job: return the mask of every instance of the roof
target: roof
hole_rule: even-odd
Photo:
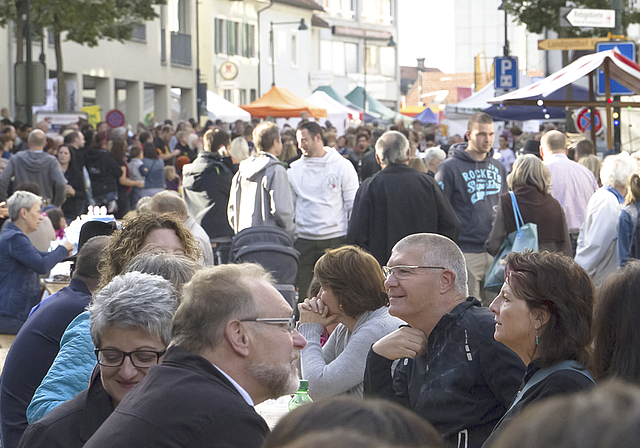
[[[314,27],[327,28],[331,28],[331,27],[328,22],[327,22],[314,13],[311,20],[311,25]]]
[[[284,4],[305,9],[319,11],[324,11],[324,9],[317,3],[313,0],[273,0],[273,3],[277,3]]]
[[[248,112],[253,116],[263,117],[267,116],[280,117],[299,117],[302,112],[306,112],[312,117],[327,117],[327,110],[312,105],[295,95],[286,88],[273,86],[266,94],[249,104],[239,107]]]
[[[441,72],[424,72],[422,75],[422,95],[426,95],[421,99],[426,106],[432,103],[452,104],[458,102],[458,87],[464,87],[469,88],[474,86],[474,73],[465,73],[445,74]],[[406,106],[412,106],[419,105],[418,91],[419,75],[416,82],[407,95],[406,102]]]

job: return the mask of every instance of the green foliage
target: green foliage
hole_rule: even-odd
[[[510,14],[516,17],[516,21],[520,24],[524,24],[529,32],[539,34],[543,32],[544,28],[557,32],[564,31],[568,37],[606,36],[610,29],[598,28],[593,29],[567,28],[560,28],[559,23],[559,14],[560,8],[565,6],[566,0],[505,0],[506,6]],[[609,0],[577,0],[573,2],[579,7],[591,9],[611,9],[611,5]],[[622,17],[622,25],[625,30],[627,25],[640,22],[640,11],[626,7]]]
[[[130,38],[134,26],[158,17],[152,6],[165,4],[167,0],[31,0],[31,12],[32,28],[37,31],[46,28],[55,33],[66,33],[66,40],[93,47],[98,44],[98,40],[103,39],[123,41]],[[17,12],[22,6],[22,0],[0,0],[0,26],[5,26],[8,22],[16,19]]]

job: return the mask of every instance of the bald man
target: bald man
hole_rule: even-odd
[[[599,187],[593,173],[585,167],[571,160],[567,156],[566,135],[556,130],[552,130],[543,135],[540,143],[543,162],[551,174],[551,194],[561,205],[565,213],[572,246],[572,252],[575,257],[578,235],[583,223],[588,202],[592,195]]]

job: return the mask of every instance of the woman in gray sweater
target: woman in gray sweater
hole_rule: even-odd
[[[347,393],[363,397],[363,380],[367,353],[372,344],[382,337],[397,329],[404,322],[388,314],[388,298],[384,288],[384,277],[379,264],[373,256],[355,246],[343,246],[337,249],[328,250],[315,264],[314,275],[322,287],[316,297],[309,298],[299,305],[300,317],[299,331],[307,341],[307,345],[301,352],[302,376],[309,382],[309,394],[313,399]],[[320,338],[325,328],[338,324],[325,344],[321,346]]]

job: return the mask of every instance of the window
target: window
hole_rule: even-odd
[[[369,73],[377,73],[379,66],[379,56],[378,52],[380,47],[373,45],[368,45],[365,49],[366,52],[365,61],[366,66]]]
[[[380,59],[380,70],[382,75],[391,77],[395,77],[396,73],[395,54],[395,48],[391,47],[379,47]]]
[[[345,76],[345,46],[343,42],[337,41],[333,41],[333,45],[332,68],[333,74],[337,76]]]
[[[239,89],[238,92],[238,103],[239,105],[243,105],[246,104],[246,89]]]
[[[323,0],[322,3],[325,10],[328,14],[332,16],[350,19],[354,18],[355,14],[355,6],[356,0]]]
[[[239,55],[240,44],[239,40],[240,36],[240,23],[231,21],[226,22],[227,37],[227,55]]]
[[[225,20],[216,18],[214,22],[214,49],[215,53],[223,53],[225,50]]]
[[[297,66],[298,62],[297,53],[297,37],[295,34],[291,36],[291,49],[290,47],[291,53],[291,64],[295,66]]]
[[[358,48],[357,44],[349,43],[345,43],[345,67],[346,73],[358,73]]]
[[[168,27],[171,32],[186,34],[189,34],[188,17],[188,0],[168,0]]]
[[[320,45],[320,69],[324,71],[332,71],[332,41],[325,40],[321,40]]]
[[[257,98],[257,93],[256,89],[251,89],[250,92],[250,102],[252,102],[256,100]]]
[[[255,53],[255,26],[250,24],[242,24],[242,56],[247,57],[254,57]]]
[[[367,0],[362,3],[362,19],[367,22],[389,25],[393,22],[391,0]]]
[[[233,91],[230,89],[224,89],[223,92],[223,97],[228,101],[232,102],[232,97]]]

